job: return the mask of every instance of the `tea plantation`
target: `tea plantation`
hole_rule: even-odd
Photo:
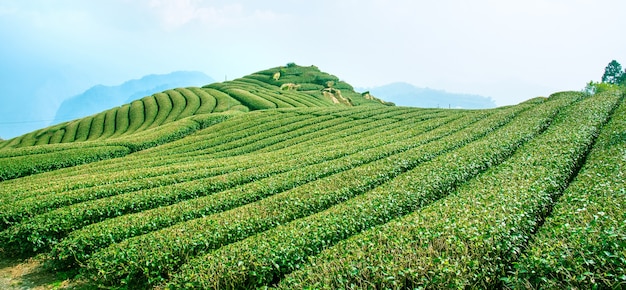
[[[46,128],[0,143],[0,253],[4,258],[41,256],[48,271],[73,273],[95,285],[106,287],[180,289],[246,289],[264,287],[284,289],[531,288],[626,288],[626,104],[622,90],[590,95],[578,92],[557,92],[548,98],[534,98],[517,105],[485,110],[460,110],[395,107],[366,93],[356,93],[350,85],[318,69],[290,64],[237,79],[196,88],[175,88],[96,115]]]

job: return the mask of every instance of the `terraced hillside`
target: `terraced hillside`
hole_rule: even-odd
[[[171,89],[95,115],[41,129],[10,140],[0,141],[0,149],[18,149],[0,151],[0,181],[39,172],[121,156],[175,140],[229,118],[239,113],[266,109],[308,107],[383,105],[392,105],[369,95],[355,92],[351,86],[332,75],[322,72],[315,66],[305,67],[289,64],[284,67],[278,67],[262,71],[231,81],[210,84],[200,88],[193,87]],[[1,159],[2,157],[17,157],[10,160]],[[39,146],[53,143],[55,146]]]
[[[0,143],[0,148],[17,148],[27,146],[113,139],[138,133],[193,116],[211,113],[234,111],[244,112],[263,109],[303,107],[322,107],[343,104],[349,106],[371,104],[386,104],[385,102],[367,95],[356,93],[352,87],[335,76],[322,72],[314,66],[304,67],[290,64],[285,67],[278,67],[259,72],[231,81],[210,84],[201,88],[192,87],[171,89],[98,114],[46,128]]]
[[[564,92],[510,106],[487,110],[422,109],[384,106],[361,95],[350,96],[341,82],[320,84],[328,80],[287,74],[292,67],[264,71],[242,79],[204,87],[227,94],[251,111],[244,113],[193,114],[176,122],[175,116],[161,131],[140,130],[98,140],[57,145],[46,145],[0,150],[4,164],[18,164],[29,158],[31,164],[48,163],[74,156],[97,156],[97,148],[120,153],[88,163],[33,173],[0,182],[0,244],[4,256],[32,256],[40,253],[51,271],[77,270],[96,285],[176,289],[245,288],[400,288],[594,287],[623,287],[626,282],[626,236],[623,173],[626,162],[626,108],[623,91],[590,96],[577,92]],[[153,140],[162,132],[183,128],[181,120],[204,124],[177,137],[139,147],[145,133]],[[269,93],[282,92],[281,99],[271,99]]]

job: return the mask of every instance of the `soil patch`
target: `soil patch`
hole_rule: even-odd
[[[32,289],[36,290],[59,289],[87,289],[91,288],[82,283],[61,278],[57,273],[52,273],[44,269],[40,260],[36,258],[30,258],[28,259],[0,259],[0,289],[13,290],[19,290]]]

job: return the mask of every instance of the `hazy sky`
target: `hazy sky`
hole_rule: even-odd
[[[432,1],[410,0],[284,0],[280,1],[142,0],[0,0],[0,137],[7,138],[47,125],[62,100],[97,84],[114,85],[149,74],[186,70],[201,71],[218,80],[229,79],[291,62],[303,65],[315,65],[358,87],[372,87],[398,81],[454,92],[477,94],[492,97],[498,105],[515,104],[530,98],[562,90],[579,90],[590,80],[599,80],[606,66],[613,58],[626,65],[626,40],[624,36],[626,0],[527,0],[521,1],[491,0],[446,0]]]

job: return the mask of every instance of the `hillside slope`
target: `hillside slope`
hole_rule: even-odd
[[[340,103],[337,91],[319,89],[317,82],[299,83],[291,80],[287,71],[266,70],[249,79],[206,86],[242,101],[236,106],[257,108],[246,113],[193,114],[190,118],[226,116],[179,138],[131,152],[116,136],[104,140],[0,150],[6,157],[0,159],[29,158],[38,155],[65,160],[66,156],[82,156],[70,150],[87,150],[96,156],[98,145],[110,147],[105,152],[120,152],[117,158],[27,175],[0,182],[0,253],[5,256],[29,257],[44,252],[45,265],[54,271],[78,271],[95,286],[160,287],[169,289],[251,289],[266,286],[281,289],[327,288],[467,288],[540,287],[619,288],[625,281],[626,226],[623,223],[626,196],[623,191],[624,124],[626,123],[624,92],[608,92],[593,97],[579,92],[556,93],[548,98],[535,98],[517,105],[485,110],[420,109],[382,105],[378,101],[355,96],[346,97],[347,88],[338,88],[348,102],[333,106],[333,97]],[[259,86],[279,87],[281,81],[301,90],[283,92],[303,97],[303,84],[315,84],[306,100],[315,99],[326,106],[272,108]],[[564,252],[541,252],[548,245],[572,245]],[[583,248],[585,260],[566,253]],[[76,146],[56,154],[54,146]],[[594,210],[579,218],[582,206]],[[47,162],[41,158],[31,158],[33,164]]]
[[[45,128],[5,141],[0,141],[0,149],[4,149],[0,154],[0,180],[10,179],[34,173],[121,156],[178,139],[243,112],[278,108],[383,105],[391,105],[369,95],[363,95],[355,92],[351,86],[332,75],[322,72],[314,66],[306,67],[290,64],[284,67],[278,67],[266,70],[235,80],[210,84],[200,88],[196,87],[171,89],[94,115]],[[65,150],[74,150],[72,154],[64,154]],[[50,144],[55,146],[39,146]]]
[[[180,88],[168,90],[91,116],[63,123],[29,133],[0,143],[0,148],[16,148],[37,145],[99,140],[115,138],[147,130],[195,115],[231,111],[250,111],[263,109],[301,107],[320,107],[336,105],[353,106],[357,105],[386,104],[370,95],[364,96],[355,92],[351,86],[334,76],[320,71],[315,66],[305,67],[290,64],[285,67],[278,67],[256,73],[236,80],[210,84],[201,88]]]

